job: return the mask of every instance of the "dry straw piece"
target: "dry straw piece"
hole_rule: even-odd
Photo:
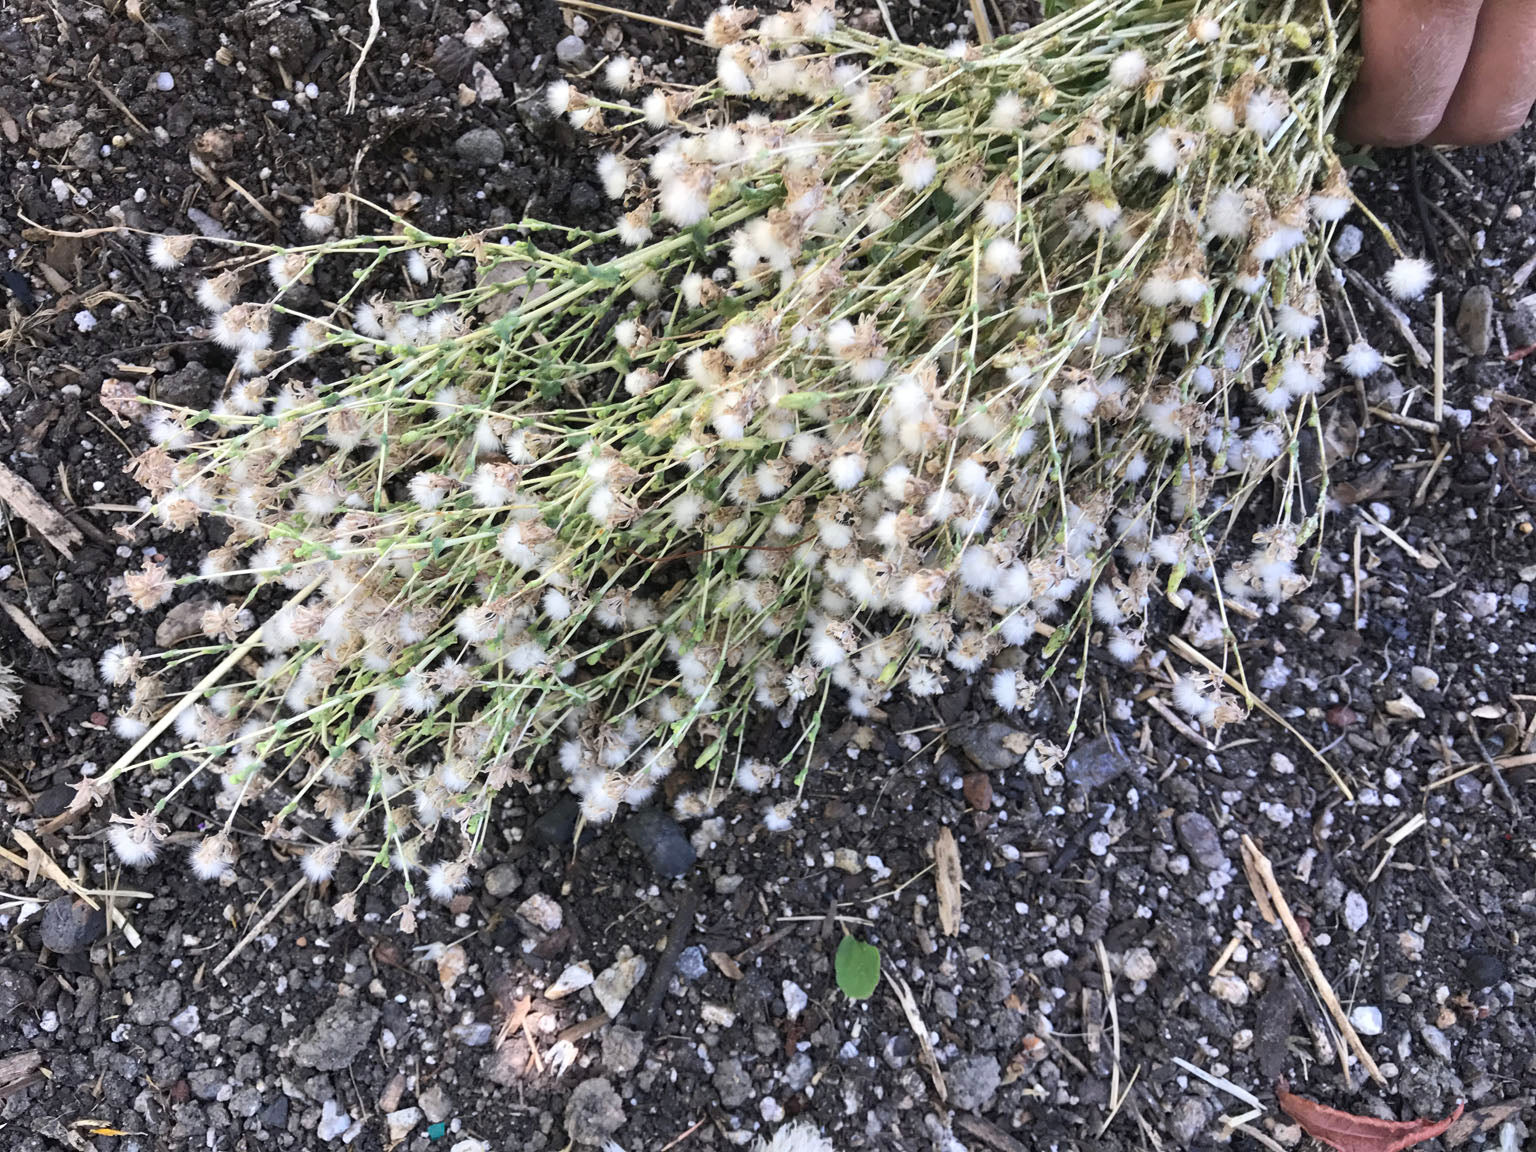
[[[190,784],[212,783],[227,812],[257,804],[273,836],[295,812],[323,816],[346,852],[451,899],[495,797],[549,748],[591,822],[644,802],[674,765],[733,771],[753,711],[804,725],[808,745],[833,694],[860,717],[898,691],[928,697],[974,675],[1002,709],[1022,709],[1092,627],[1115,660],[1150,657],[1157,606],[1185,586],[1252,616],[1306,584],[1296,562],[1320,528],[1321,495],[1301,465],[1328,366],[1320,303],[1328,227],[1351,203],[1329,136],[1349,76],[1343,49],[1353,32],[1322,3],[1090,1],[1016,36],[942,50],[893,43],[842,27],[822,1],[768,16],[721,8],[703,30],[718,55],[718,78],[698,90],[653,84],[627,60],[601,70],[616,94],[552,85],[549,108],[612,149],[597,165],[621,223],[597,234],[531,221],[495,233],[433,238],[387,212],[387,235],[334,235],[286,250],[224,241],[236,257],[197,289],[239,370],[210,412],[188,413],[143,400],[154,445],[131,463],[163,523],[221,520],[229,535],[194,574],[144,570],[129,586],[151,609],[178,583],[208,582],[260,627],[250,658],[173,717],[180,749],[125,758],[106,777],[182,774],[153,812]],[[1203,670],[1173,685],[1174,705],[1208,729],[1240,715],[1239,701]],[[231,652],[247,616],[206,614],[207,644],[127,660],[176,665]],[[142,735],[156,715],[153,692],[130,707],[121,728]],[[340,293],[301,312],[292,286],[308,282]],[[713,789],[679,796],[680,817],[708,816]],[[766,827],[785,827],[796,801],[763,801]],[[326,196],[306,211],[334,224],[341,204]],[[1248,507],[1262,487],[1270,519]]]

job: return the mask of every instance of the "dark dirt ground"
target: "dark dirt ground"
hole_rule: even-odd
[[[176,852],[140,874],[120,871],[102,842],[103,813],[42,836],[84,767],[110,763],[122,745],[102,727],[114,703],[93,668],[103,648],[153,631],[108,590],[135,551],[197,547],[193,539],[114,533],[139,493],[120,471],[127,449],[95,400],[103,377],[140,374],[187,404],[208,396],[224,366],[190,330],[201,321],[179,278],[149,270],[136,238],[51,235],[120,224],[167,232],[213,225],[254,240],[294,234],[293,216],[316,191],[349,186],[378,201],[419,194],[412,218],[442,232],[531,215],[574,221],[604,210],[581,144],[524,100],[556,73],[553,46],[571,27],[546,0],[501,5],[510,38],[473,54],[454,41],[478,13],[455,2],[380,0],[382,28],[348,115],[346,76],[368,24],[366,5],[230,4],[209,15],[186,5],[20,1],[0,9],[0,287],[0,459],[72,519],[86,540],[68,562],[13,517],[0,547],[0,650],[26,682],[23,711],[0,748],[0,848],[0,1147],[8,1149],[320,1148],[331,1134],[357,1148],[489,1148],[554,1148],[604,1127],[629,1152],[734,1147],[786,1117],[812,1118],[840,1149],[1211,1148],[1245,1106],[1173,1062],[1177,1058],[1245,1087],[1269,1109],[1253,1125],[1282,1148],[1302,1140],[1274,1107],[1274,1080],[1355,1112],[1393,1118],[1441,1115],[1468,1099],[1450,1146],[1524,1148],[1536,1084],[1536,965],[1524,940],[1536,927],[1529,677],[1536,403],[1520,350],[1536,342],[1525,282],[1536,256],[1535,133],[1475,154],[1418,157],[1418,199],[1406,155],[1378,156],[1364,194],[1410,248],[1438,250],[1446,305],[1445,424],[1431,424],[1431,375],[1361,296],[1355,314],[1399,366],[1332,398],[1334,514],[1311,589],[1273,615],[1240,625],[1245,668],[1277,712],[1321,749],[1356,791],[1349,803],[1291,733],[1257,714],[1207,751],[1152,710],[1153,678],[1092,672],[1077,757],[1041,773],[1037,740],[1064,742],[1074,703],[1060,692],[1006,727],[965,692],[825,739],[792,832],[768,836],[744,796],[725,801],[723,830],[682,881],[660,881],[617,829],[575,853],[529,834],[552,794],[508,795],[478,884],[451,911],[426,914],[414,938],[384,922],[398,894],[377,890],[355,925],[337,922],[325,893],[302,891],[224,971],[214,969],[293,884],[295,866],[250,842],[237,880],[222,888],[190,885]],[[1365,1038],[1387,1086],[1347,1084],[1332,1030],[1283,931],[1260,917],[1240,863],[1239,835],[1259,840],[1345,1007],[1380,1009],[1382,1032]],[[20,832],[86,888],[138,892],[115,901],[143,942],[115,927],[78,952],[45,950],[39,909],[63,890],[31,873]],[[850,1003],[832,981],[838,915],[882,950],[931,1036],[947,1097],[942,1099],[889,979],[869,1002]],[[541,993],[570,963],[606,970],[627,947],[650,969],[611,1024],[588,990],[556,1002]],[[586,43],[696,68],[701,57],[673,33],[587,13]],[[930,846],[943,828],[955,835],[967,888],[958,937],[938,929]],[[947,41],[962,9],[891,3],[900,35]],[[1476,356],[1478,317],[1453,325],[1465,289],[1492,289],[1492,349]],[[505,147],[494,168],[464,167],[454,142],[488,126]],[[541,936],[515,910],[540,893],[564,909],[560,930]],[[503,97],[463,108],[454,94],[480,63]],[[1371,232],[1349,266],[1374,283],[1391,256]],[[1127,755],[1094,760],[1090,736],[1114,731]],[[1411,308],[1412,329],[1429,345],[1434,313],[1429,302]],[[468,966],[445,982],[438,958],[457,943]],[[703,9],[657,2],[648,11],[696,22]],[[1389,851],[1386,837],[1418,812],[1428,820]],[[561,1076],[549,1064],[563,1040],[575,1061]],[[509,1014],[527,1023],[496,1043]]]

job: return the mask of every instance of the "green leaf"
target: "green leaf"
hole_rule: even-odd
[[[825,403],[832,399],[832,394],[821,391],[799,391],[782,396],[776,401],[776,405],[781,408],[798,411],[804,411]]]
[[[859,1000],[870,998],[879,982],[881,960],[878,948],[863,942],[851,935],[845,935],[837,949],[834,962],[835,975],[838,986],[850,999]]]

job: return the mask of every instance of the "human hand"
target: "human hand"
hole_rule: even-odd
[[[1358,144],[1405,145],[1417,143],[1471,145],[1492,143],[1513,133],[1522,125],[1536,97],[1536,4],[1528,0],[1362,0],[1363,65],[1344,109],[1343,134]]]

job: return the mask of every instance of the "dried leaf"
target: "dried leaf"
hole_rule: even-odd
[[[952,833],[948,828],[943,828],[934,843],[933,850],[940,927],[946,936],[954,936],[958,934],[961,922],[962,897],[961,893],[962,873],[957,844]]]
[[[1463,1114],[1464,1102],[1459,1102],[1451,1115],[1437,1122],[1424,1118],[1411,1121],[1392,1121],[1356,1116],[1291,1093],[1284,1079],[1277,1084],[1277,1097],[1280,1108],[1316,1140],[1340,1152],[1398,1152],[1441,1135]]]

